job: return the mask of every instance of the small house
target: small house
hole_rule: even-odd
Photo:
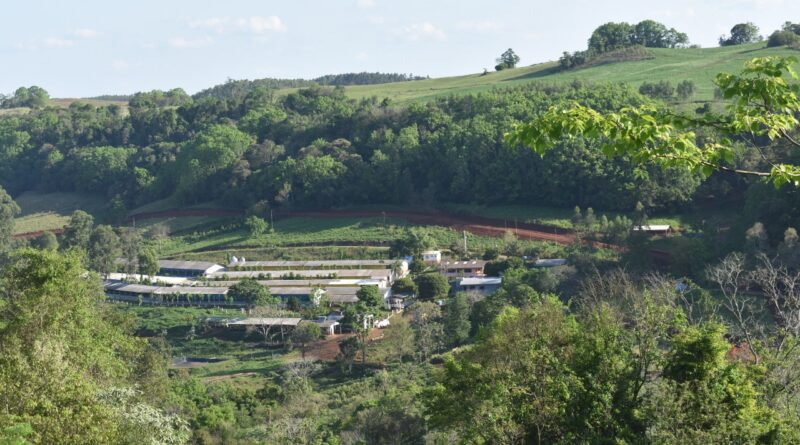
[[[474,277],[481,277],[485,275],[484,270],[487,261],[477,260],[473,260],[471,261],[449,261],[441,263],[440,268],[440,272],[445,276],[449,278]]]
[[[459,292],[471,292],[486,295],[493,293],[502,285],[502,278],[498,277],[468,277],[466,278],[462,278],[456,283],[455,290]]]
[[[551,268],[555,267],[564,266],[567,264],[567,259],[555,258],[553,259],[537,259],[534,264],[534,267],[539,268]]]
[[[442,259],[442,255],[441,251],[437,250],[428,250],[430,251],[425,251],[421,253],[422,260],[425,264],[432,265],[437,265],[441,263]]]

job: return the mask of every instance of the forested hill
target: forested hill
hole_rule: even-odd
[[[547,205],[560,207],[589,206],[604,210],[630,211],[638,201],[652,209],[679,209],[705,197],[742,196],[747,184],[720,174],[701,184],[701,178],[688,172],[650,167],[645,175],[624,158],[607,159],[598,151],[598,140],[566,140],[544,157],[506,143],[503,136],[516,124],[528,121],[557,103],[577,102],[605,112],[648,102],[679,104],[689,113],[705,113],[714,95],[711,79],[719,72],[738,72],[749,58],[767,55],[797,55],[797,51],[784,48],[763,48],[763,43],[710,49],[650,49],[653,58],[559,71],[554,63],[481,75],[367,86],[299,88],[276,91],[262,88],[222,97],[193,98],[181,90],[134,94],[128,108],[97,106],[97,102],[53,107],[38,105],[26,113],[0,115],[0,185],[15,196],[26,191],[75,191],[106,196],[114,213],[123,216],[127,210],[170,196],[181,206],[216,200],[238,208],[351,206],[373,204],[434,205],[438,203]],[[653,98],[640,94],[639,81],[657,86],[660,80],[692,83],[687,94]],[[27,101],[43,99],[45,93],[37,90]],[[382,100],[388,96],[409,101]]]

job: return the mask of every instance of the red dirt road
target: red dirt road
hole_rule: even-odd
[[[391,211],[382,212],[371,210],[336,210],[314,211],[299,210],[297,211],[279,211],[274,214],[277,219],[292,217],[323,218],[379,218],[385,216],[390,218],[403,219],[413,224],[424,225],[435,225],[447,227],[457,230],[464,230],[477,235],[501,237],[509,230],[520,239],[550,241],[562,244],[571,244],[574,240],[573,231],[544,225],[527,223],[518,223],[513,227],[509,227],[507,221],[468,215],[456,215],[440,212]],[[194,216],[240,216],[244,212],[236,210],[204,209],[176,209],[166,211],[141,213],[129,216],[129,220],[137,220],[167,217]]]

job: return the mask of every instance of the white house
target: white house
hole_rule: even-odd
[[[430,265],[437,264],[441,263],[442,257],[441,251],[437,250],[428,250],[430,251],[425,251],[421,253],[422,259],[423,262]]]

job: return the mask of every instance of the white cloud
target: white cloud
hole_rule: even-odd
[[[259,16],[255,16],[245,19],[239,19],[237,22],[240,27],[246,28],[255,33],[261,33],[271,31],[277,31],[281,32],[286,30],[286,26],[280,18],[276,16],[261,17]]]
[[[436,40],[440,41],[446,39],[446,33],[429,22],[422,22],[424,23],[412,24],[404,27],[399,30],[399,34],[409,41]]]
[[[74,29],[73,34],[78,37],[88,39],[94,38],[99,36],[101,33],[93,29],[85,28]]]
[[[75,43],[73,40],[56,37],[48,37],[43,40],[44,46],[48,48],[64,48],[73,46]]]
[[[130,63],[124,60],[113,60],[111,64],[112,69],[116,71],[123,71],[128,69],[132,66],[131,65]]]
[[[361,8],[371,8],[375,6],[376,4],[375,0],[357,0],[357,5]]]
[[[368,16],[367,19],[368,22],[375,25],[381,25],[385,23],[386,21],[385,17],[381,16]]]
[[[482,32],[494,32],[498,31],[502,29],[502,25],[498,22],[490,20],[484,21],[466,21],[458,23],[457,28],[464,30]]]
[[[244,18],[216,17],[190,21],[188,25],[192,28],[198,28],[211,29],[220,34],[233,31],[245,31],[259,34],[267,32],[280,32],[284,31],[288,28],[279,16],[253,16]]]
[[[169,45],[175,48],[181,49],[190,48],[197,48],[206,46],[210,45],[213,41],[210,37],[206,37],[194,39],[182,37],[175,37],[168,41]]]

